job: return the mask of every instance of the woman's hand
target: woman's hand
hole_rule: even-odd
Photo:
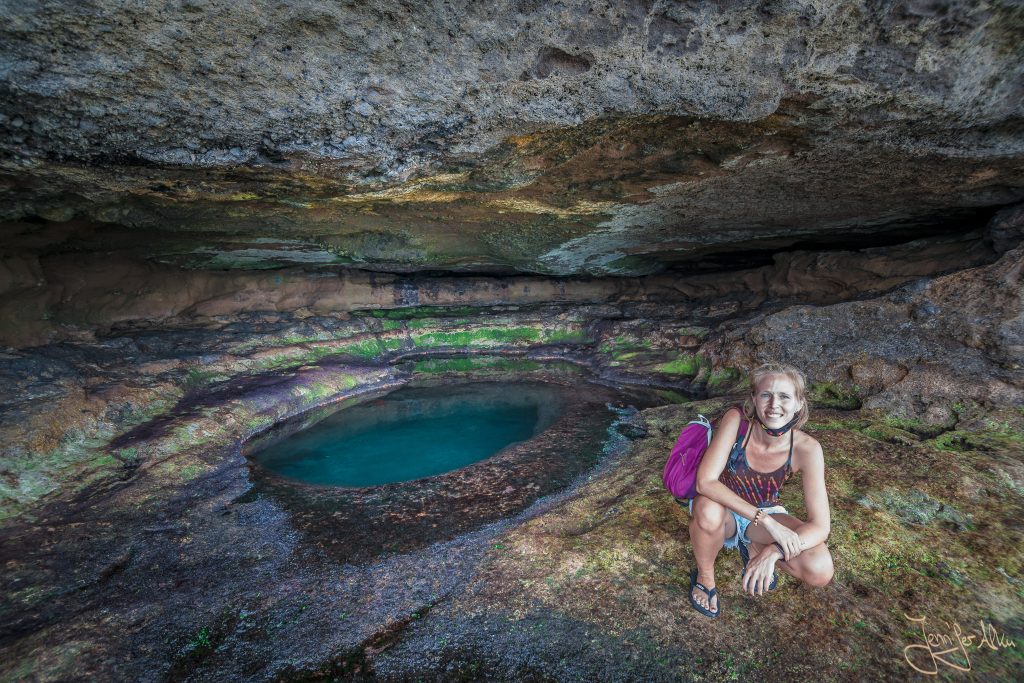
[[[800,537],[798,533],[781,523],[773,520],[769,514],[762,523],[765,529],[771,536],[781,547],[783,551],[785,560],[790,560],[798,556],[804,550]]]
[[[748,562],[742,581],[743,591],[752,595],[762,595],[768,592],[775,571],[776,553],[768,551],[775,546],[770,546],[760,552]]]

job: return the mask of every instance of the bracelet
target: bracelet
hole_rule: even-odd
[[[764,512],[764,508],[758,508],[752,521],[753,526],[757,526],[760,518]]]

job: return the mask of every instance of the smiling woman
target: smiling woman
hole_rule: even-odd
[[[819,442],[800,430],[809,417],[803,374],[794,367],[770,363],[754,370],[750,377],[751,392],[742,409],[733,407],[722,416],[697,474],[697,496],[690,501],[691,520],[689,528],[697,566],[691,573],[691,604],[698,612],[715,619],[721,610],[715,583],[714,562],[721,548],[738,548],[743,562],[742,576],[744,591],[759,595],[776,587],[775,565],[808,585],[827,585],[833,574],[832,558],[824,543],[830,531],[830,511],[825,487],[823,454]],[[794,472],[802,472],[808,522],[790,516],[779,503],[781,488]]]

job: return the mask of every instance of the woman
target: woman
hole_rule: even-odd
[[[729,408],[716,425],[714,435],[697,472],[697,495],[690,503],[691,520],[689,530],[697,565],[691,574],[691,605],[701,613],[715,619],[721,611],[714,573],[715,560],[721,548],[739,548],[745,566],[742,576],[743,590],[757,596],[775,587],[775,567],[813,586],[825,586],[833,576],[832,558],[824,543],[830,532],[830,511],[825,487],[823,454],[819,442],[800,430],[809,417],[803,375],[795,368],[780,364],[770,364],[755,368],[750,377],[751,394],[742,408]],[[778,503],[780,489],[795,471],[801,473],[808,520],[804,522],[790,515]]]

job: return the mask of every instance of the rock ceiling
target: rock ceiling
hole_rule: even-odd
[[[634,275],[760,263],[774,251],[876,245],[980,227],[996,209],[1024,198],[1023,61],[1018,39],[1024,22],[1020,8],[972,3],[467,3],[462,5],[374,2],[344,6],[219,2],[80,5],[60,2],[5,10],[0,110],[0,209],[8,248],[20,254],[104,252],[197,269],[348,265],[369,270],[584,275]]]

